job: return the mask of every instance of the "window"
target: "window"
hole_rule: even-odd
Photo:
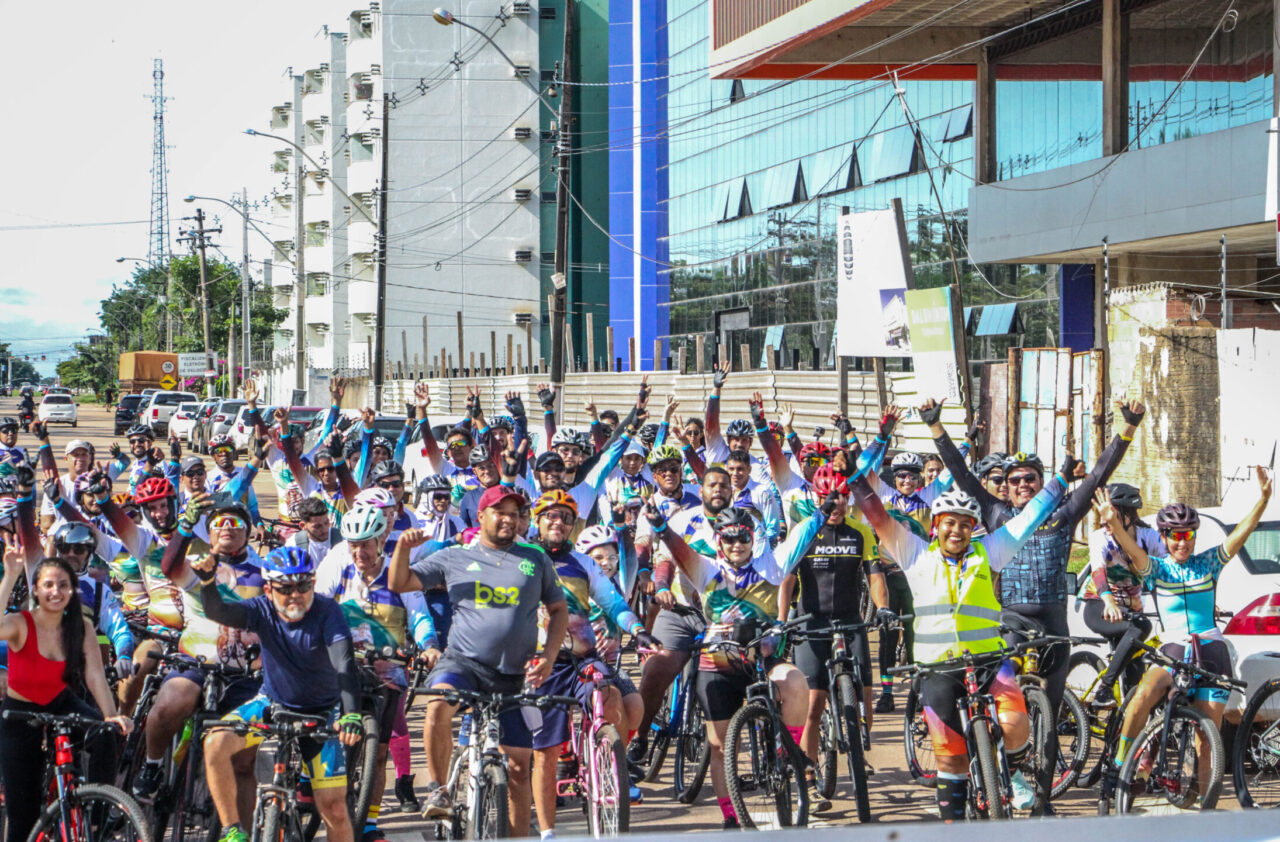
[[[733,104],[745,99],[746,95],[742,80],[738,79],[734,79],[730,88],[729,103]]]
[[[1264,523],[1246,540],[1244,549],[1241,554],[1242,559],[1247,559],[1247,567],[1255,574],[1269,574],[1280,573],[1280,525],[1274,522]]]
[[[813,161],[813,168],[807,189],[811,194],[821,194],[837,192],[861,186],[858,167],[856,150],[847,145],[842,145],[818,152]]]
[[[875,135],[859,144],[860,151],[859,160],[862,176],[868,184],[919,171],[920,167],[915,131],[910,127],[905,125]]]
[[[42,402],[45,404],[57,404],[62,405],[71,404],[73,401],[68,395],[54,394],[52,395],[46,395]]]
[[[349,82],[349,89],[350,99],[354,101],[364,101],[372,99],[373,93],[373,88],[372,75],[367,73],[358,73],[351,76]]]

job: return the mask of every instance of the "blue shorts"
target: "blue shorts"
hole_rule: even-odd
[[[309,776],[313,790],[342,787],[346,789],[345,749],[337,738],[337,732],[331,732],[332,738],[326,739],[310,736],[300,739],[303,762]],[[268,713],[274,702],[260,693],[221,718],[225,721],[237,721],[261,723],[267,720]],[[264,741],[264,736],[251,730],[246,736],[246,747],[255,748]],[[340,709],[336,706],[323,714],[330,727],[337,719]]]
[[[575,666],[574,662],[566,658],[560,658],[556,662],[548,679],[538,690],[539,695],[570,696],[578,699],[585,711],[591,703],[592,684],[580,679],[580,670],[593,666],[611,676],[606,685],[616,687],[623,696],[636,692],[633,684],[613,672],[598,658],[580,659]],[[570,739],[570,715],[576,713],[561,706],[552,706],[541,711],[542,724],[533,734],[533,749],[545,749],[560,745]]]
[[[522,691],[524,680],[524,674],[510,675],[500,673],[490,667],[446,650],[428,677],[428,686],[434,688],[444,684],[459,689],[498,694],[514,694]],[[532,744],[532,735],[520,708],[502,712],[499,718],[501,730],[501,745],[516,748],[530,748]]]
[[[1233,678],[1233,670],[1228,647],[1224,641],[1210,639],[1202,639],[1199,646],[1200,657],[1196,666],[1213,673]],[[1188,697],[1194,700],[1198,699],[1210,702],[1225,703],[1230,699],[1230,690],[1214,686],[1200,686],[1191,690]],[[1186,657],[1186,646],[1180,643],[1168,643],[1160,647],[1160,651],[1171,658],[1181,661]]]
[[[216,706],[216,711],[221,717],[257,696],[261,686],[261,679],[244,677],[235,679],[225,685],[223,693]],[[195,684],[203,690],[204,682],[206,677],[204,672],[196,668],[170,670],[165,676],[162,684],[174,678],[183,678]]]

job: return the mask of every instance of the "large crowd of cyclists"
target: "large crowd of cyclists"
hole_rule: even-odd
[[[1246,758],[1220,738],[1225,702],[1237,682],[1214,610],[1215,581],[1258,524],[1273,488],[1270,473],[1257,469],[1258,504],[1220,546],[1198,545],[1199,514],[1183,502],[1144,506],[1141,489],[1111,480],[1146,413],[1140,401],[1117,404],[1114,437],[1090,467],[1068,454],[1054,466],[1029,453],[982,455],[980,425],[953,443],[932,399],[912,410],[932,433],[935,455],[893,450],[894,428],[908,413],[892,405],[863,437],[838,413],[829,434],[800,435],[787,404],[773,421],[756,393],[748,417],[722,423],[719,398],[730,369],[719,367],[701,417],[681,417],[673,397],[654,418],[646,377],[623,414],[586,403],[589,429],[560,425],[554,389],[538,387],[535,407],[513,392],[496,408],[469,389],[466,414],[433,427],[427,385],[418,383],[398,441],[379,436],[372,409],[349,418],[339,378],[316,437],[280,408],[260,412],[255,383],[244,384],[251,433],[245,462],[228,435],[207,441],[212,466],[139,423],[105,453],[76,438],[57,456],[41,423],[0,418],[0,531],[4,544],[0,639],[6,660],[0,751],[6,838],[301,842],[322,828],[331,842],[377,842],[388,783],[399,811],[421,814],[437,838],[555,835],[558,808],[579,803],[595,836],[624,834],[647,781],[670,769],[677,802],[690,805],[708,781],[727,829],[802,825],[830,809],[837,791],[856,801],[855,822],[873,821],[867,758],[873,719],[893,718],[911,776],[934,791],[940,820],[1053,815],[1053,799],[1072,786],[1094,788],[1101,812],[1215,808],[1230,762],[1245,804],[1251,778],[1280,775],[1280,737]],[[276,517],[263,516],[252,482],[265,467],[276,489]],[[1067,572],[1074,545],[1087,541],[1088,563],[1073,594]],[[1073,637],[1066,619],[1074,595],[1095,638]],[[418,449],[431,474],[410,476],[408,450]],[[420,739],[426,767],[412,768],[412,741]],[[411,734],[406,714],[418,707],[424,731]]]

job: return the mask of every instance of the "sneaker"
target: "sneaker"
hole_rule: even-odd
[[[895,709],[895,704],[892,694],[887,692],[882,692],[875,704],[874,711],[877,713],[892,713]]]
[[[627,758],[627,770],[630,782],[633,784],[640,782],[645,777],[646,771],[644,767],[639,763],[633,761]]]
[[[633,783],[629,787],[629,799],[631,804],[639,804],[643,802],[643,793],[638,786]]]
[[[379,828],[375,827],[364,832],[361,839],[361,842],[388,842],[386,836]]]
[[[423,816],[430,819],[447,818],[452,814],[452,804],[448,791],[442,786],[437,786],[426,795]]]
[[[1021,770],[1016,770],[1010,777],[1012,793],[1012,805],[1015,809],[1024,810],[1029,809],[1034,802],[1035,798],[1034,790],[1027,782]]]
[[[138,800],[146,802],[153,800],[162,782],[163,772],[162,764],[145,762],[134,779],[132,787],[133,794]]]
[[[722,826],[722,830],[737,830],[741,829],[739,821],[736,816],[728,816],[723,819]]]
[[[237,825],[234,825],[223,829],[222,835],[219,838],[218,842],[249,842],[249,837],[246,831]]]
[[[413,774],[408,774],[395,778],[394,793],[399,803],[399,811],[406,813],[416,813],[421,811],[421,805],[414,792],[413,785]]]
[[[826,812],[832,808],[832,802],[820,794],[816,779],[809,779],[808,783],[810,791],[809,796],[810,812],[815,813]]]
[[[638,765],[643,763],[648,752],[648,739],[646,735],[637,734],[632,740],[627,749],[627,759],[629,764],[634,764]]]

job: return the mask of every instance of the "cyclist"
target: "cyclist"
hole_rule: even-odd
[[[391,527],[387,509],[356,505],[343,520],[342,541],[316,571],[316,594],[337,600],[350,629],[355,650],[399,649],[409,642],[416,643],[428,663],[436,662],[441,648],[421,592],[394,593],[387,586],[385,536]],[[377,759],[373,778],[367,783],[377,795],[385,790],[386,764],[389,753],[396,755],[395,793],[401,802],[414,801],[407,723],[405,719],[404,692],[409,683],[403,666],[386,661],[375,662],[380,679],[395,693],[385,704],[378,727]],[[374,797],[362,833],[363,842],[375,842],[383,838],[378,826],[381,797]]]
[[[392,556],[388,585],[394,591],[428,590],[443,583],[448,589],[453,610],[447,649],[430,674],[427,684],[438,689],[454,687],[491,693],[519,693],[526,682],[535,689],[549,678],[555,659],[549,655],[560,651],[568,624],[569,611],[552,562],[539,547],[518,541],[522,512],[528,510],[528,502],[516,489],[500,484],[486,491],[481,500],[478,538],[465,545],[455,544],[409,563],[412,552],[428,539],[422,530],[407,530],[401,537]],[[425,736],[429,781],[424,812],[428,818],[444,818],[452,812],[452,802],[444,786],[453,745],[450,723],[455,709],[440,697],[431,697],[426,712]],[[522,830],[529,827],[531,795],[530,769],[532,736],[519,710],[511,710],[502,716],[502,749],[508,761],[510,826]],[[539,605],[545,606],[548,616],[544,653],[536,657]]]
[[[75,439],[68,442],[64,448],[67,471],[60,479],[63,496],[71,500],[75,500],[75,480],[93,469],[94,446],[86,440]],[[37,423],[32,426],[32,431],[41,444],[39,453],[40,463],[46,479],[58,474],[49,439],[47,424]],[[54,503],[46,498],[40,505],[40,527],[42,532],[49,533],[58,519]]]
[[[650,472],[645,469],[648,449],[639,436],[644,432],[638,431],[637,436],[631,439],[618,462],[618,466],[604,481],[604,492],[596,499],[599,521],[608,522],[612,516],[612,509],[618,505],[624,505],[629,499],[636,498],[647,500],[653,495],[655,489]],[[592,510],[584,509],[588,516]]]
[[[771,484],[770,467],[766,456],[752,456],[750,452],[755,435],[752,423],[745,419],[736,419],[730,423],[721,437],[720,418],[720,401],[721,391],[731,369],[730,363],[726,360],[713,370],[713,389],[707,400],[705,416],[705,454],[704,461],[708,463],[725,463],[732,451],[742,451],[748,455],[752,479],[759,483]]]
[[[927,542],[888,514],[879,496],[861,476],[852,481],[854,499],[892,557],[907,575],[915,600],[915,645],[917,658],[925,664],[948,660],[969,652],[978,653],[998,651],[1004,646],[999,632],[1001,606],[992,587],[992,576],[1006,567],[1039,526],[1054,512],[1077,462],[1068,453],[1061,473],[1051,478],[1021,512],[988,535],[973,540],[972,533],[982,514],[977,500],[962,491],[952,490],[937,497],[931,505],[933,541]],[[956,674],[931,674],[921,682],[920,692],[938,766],[936,795],[942,820],[964,820],[968,794],[968,758],[964,732],[956,706],[965,686]],[[983,689],[995,696],[1009,761],[1016,768],[1027,764],[1032,749],[1025,703],[1011,663],[1007,658],[982,676]],[[1027,808],[1035,798],[1020,768],[1013,777],[1015,807]],[[842,472],[849,470],[843,455],[836,456],[836,468]]]
[[[862,622],[863,589],[867,586],[879,613],[887,611],[888,596],[883,573],[879,571],[877,542],[873,530],[850,515],[847,484],[829,464],[815,472],[810,493],[814,510],[833,494],[835,499],[829,515],[823,521],[814,542],[803,555],[796,570],[786,577],[779,590],[778,617],[787,620],[796,584],[800,585],[799,612],[812,618],[804,624],[804,631],[819,632],[834,625]],[[794,662],[808,683],[808,710],[801,745],[809,759],[817,763],[822,716],[831,690],[827,665],[832,656],[832,640],[806,638],[795,645]],[[848,635],[860,675],[868,731],[874,723],[871,704],[873,688],[869,640],[865,631]],[[812,768],[807,777],[813,790],[811,801],[816,813],[830,808],[830,802],[818,793]],[[891,620],[891,612],[880,615]]]
[[[1005,477],[1004,464],[1009,454],[997,452],[983,457],[976,462],[973,468],[973,473],[985,489],[991,494],[1001,500],[1007,502],[1009,498],[1008,486]]]
[[[589,703],[591,686],[580,680],[580,670],[591,666],[612,673],[599,658],[595,634],[590,621],[590,607],[593,600],[617,626],[629,630],[638,647],[658,649],[657,641],[644,630],[643,622],[629,608],[621,593],[590,557],[576,551],[570,537],[578,517],[575,501],[565,491],[554,490],[543,493],[532,505],[539,544],[553,563],[568,606],[569,620],[565,646],[556,656],[549,678],[539,687],[539,694],[577,696],[585,708]],[[560,748],[569,738],[569,711],[556,707],[543,712],[541,726],[533,732],[533,794],[544,839],[555,830],[557,763]],[[605,718],[624,735],[634,730],[643,711],[641,700],[630,680],[620,673],[611,675],[605,694]],[[632,800],[639,800],[638,788],[631,794]]]
[[[237,474],[236,461],[238,453],[233,441],[229,435],[222,434],[209,439],[208,450],[215,464],[215,472],[208,477],[207,490],[211,493],[219,493]],[[261,523],[257,498],[251,484],[245,488],[244,500],[255,524]]]
[[[923,483],[926,486],[934,482],[944,471],[944,465],[941,459],[935,454],[928,454],[923,457],[922,463]]]
[[[129,493],[133,494],[136,490],[137,484],[148,476],[157,460],[149,457],[153,454],[154,434],[148,425],[136,424],[126,431],[126,436],[129,446],[129,454],[133,459],[132,464],[119,457],[109,469],[113,480],[123,473],[128,472]]]
[[[50,541],[54,554],[66,561],[77,577],[83,614],[97,634],[99,642],[109,642],[116,657],[114,667],[119,678],[125,682],[131,677],[133,670],[134,639],[114,592],[104,579],[94,575],[95,570],[107,571],[108,565],[99,553],[99,548],[105,546],[109,548],[119,544],[83,522],[66,521],[56,529]]]
[[[289,538],[286,544],[306,549],[317,569],[328,554],[342,539],[339,528],[333,525],[328,506],[324,500],[316,497],[306,497],[295,506],[294,513],[302,527]]]
[[[392,530],[387,539],[389,543],[393,543],[401,532],[410,528],[420,528],[421,522],[413,510],[405,506],[406,495],[405,490],[405,470],[397,460],[389,459],[380,461],[369,470],[370,486],[365,490],[378,489],[385,491],[394,503],[394,510],[391,514]],[[357,501],[361,498],[357,494]]]
[[[201,583],[200,594],[207,616],[226,627],[249,631],[261,642],[263,669],[262,691],[225,714],[224,720],[258,723],[268,720],[273,705],[294,712],[326,718],[339,736],[338,742],[313,738],[302,740],[303,757],[317,808],[325,825],[327,838],[336,842],[353,842],[353,832],[346,800],[345,746],[355,746],[361,738],[360,683],[353,655],[351,632],[337,602],[314,593],[315,575],[310,556],[302,548],[280,547],[262,560],[263,594],[241,601],[225,600],[218,582],[218,562],[212,555],[191,563]],[[210,791],[223,828],[220,842],[245,842],[255,794],[254,761],[262,737],[241,737],[229,729],[217,729],[205,739],[205,770]]]
[[[1140,663],[1130,658],[1136,652],[1136,644],[1147,639],[1152,631],[1152,624],[1142,613],[1142,578],[1133,570],[1132,561],[1121,548],[1108,523],[1103,523],[1088,536],[1090,563],[1083,594],[1085,623],[1094,632],[1108,639],[1112,649],[1112,658],[1098,682],[1092,702],[1096,709],[1114,704],[1114,685],[1123,670],[1131,687],[1140,679]],[[1107,499],[1117,515],[1122,529],[1150,556],[1167,555],[1161,534],[1139,519],[1138,513],[1143,504],[1139,490],[1135,486],[1114,482],[1097,495],[1098,499]],[[1125,618],[1125,610],[1136,612],[1132,619]]]
[[[776,544],[781,536],[784,526],[780,498],[772,482],[764,483],[758,482],[752,478],[753,463],[752,458],[745,450],[737,449],[729,452],[724,464],[732,486],[733,506],[751,510],[760,521],[767,540]]]
[[[452,484],[442,474],[432,474],[420,481],[418,487],[419,501],[415,511],[421,522],[421,528],[430,533],[433,540],[445,541],[469,527],[462,519],[450,512]]]
[[[680,569],[701,596],[706,626],[705,641],[731,643],[754,637],[758,627],[778,619],[778,586],[798,565],[838,503],[834,493],[823,501],[822,508],[804,521],[774,551],[749,512],[743,508],[727,507],[716,516],[714,526],[714,549],[706,556],[665,522],[657,508],[646,506],[645,515]],[[706,715],[712,780],[726,830],[740,826],[728,794],[723,750],[729,719],[742,705],[755,674],[738,651],[721,650],[702,653],[694,689]],[[782,720],[798,746],[802,743],[808,703],[805,677],[795,666],[779,660],[766,646],[763,650],[769,677],[778,689]]]
[[[483,444],[478,444],[471,449],[468,459],[470,468],[476,481],[476,486],[465,492],[458,503],[458,517],[467,529],[477,524],[477,508],[479,500],[485,490],[498,484],[501,479],[501,473],[488,447]]]
[[[0,641],[7,645],[8,671],[4,711],[38,711],[56,714],[77,714],[114,723],[126,734],[132,729],[132,721],[117,714],[105,672],[96,636],[80,605],[77,577],[69,564],[60,558],[42,560],[35,571],[33,608],[0,616]],[[6,842],[24,842],[44,806],[47,795],[43,730],[21,721],[0,719],[0,772],[5,790]],[[112,780],[115,770],[115,740],[101,731],[89,739],[88,780],[105,784]],[[17,583],[26,577],[25,555],[13,535],[5,534],[4,577],[0,584],[0,604],[7,605]],[[86,689],[94,704],[83,699]]]
[[[17,419],[11,416],[4,416],[0,421],[0,465],[15,466],[26,462],[27,456],[24,448],[17,445],[19,425]]]
[[[1111,526],[1112,534],[1131,561],[1132,568],[1152,590],[1164,625],[1162,652],[1175,660],[1192,660],[1192,652],[1198,650],[1197,666],[1218,675],[1233,676],[1233,668],[1228,647],[1214,617],[1216,584],[1224,567],[1242,548],[1261,520],[1273,490],[1273,479],[1265,467],[1256,467],[1259,500],[1221,545],[1196,552],[1196,533],[1201,522],[1197,511],[1184,503],[1168,504],[1157,513],[1157,527],[1168,549],[1167,555],[1150,556],[1125,529],[1116,508],[1099,495],[1099,517]],[[1172,683],[1171,670],[1157,666],[1147,670],[1125,711],[1114,768],[1106,770],[1102,785],[1105,792],[1114,790],[1118,767],[1124,763],[1131,741],[1137,737],[1155,704],[1165,696]],[[1193,690],[1193,704],[1220,726],[1230,692],[1216,686]],[[1200,759],[1202,771],[1209,759],[1203,755]]]

